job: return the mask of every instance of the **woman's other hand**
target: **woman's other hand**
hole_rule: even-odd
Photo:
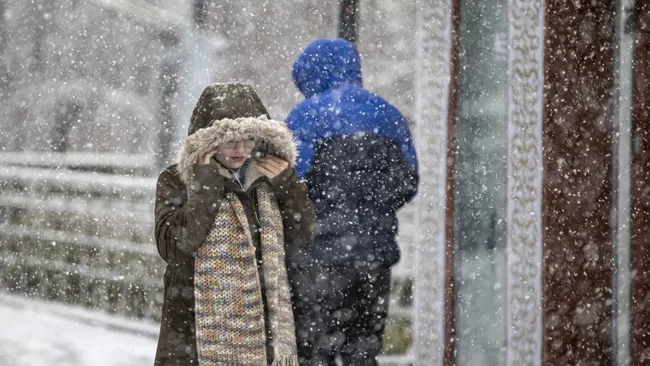
[[[268,178],[271,179],[277,176],[289,167],[289,163],[283,159],[273,156],[266,156],[255,159],[255,166],[257,170]]]

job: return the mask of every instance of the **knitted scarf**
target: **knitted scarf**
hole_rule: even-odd
[[[218,365],[267,365],[265,323],[260,281],[253,242],[243,206],[234,193],[227,193],[205,242],[200,248],[195,259],[195,294],[196,338],[199,364],[207,366]],[[285,260],[282,219],[275,197],[267,185],[263,184],[256,189],[261,235],[262,266],[271,332],[270,347],[274,351],[272,366],[298,366],[294,324]]]

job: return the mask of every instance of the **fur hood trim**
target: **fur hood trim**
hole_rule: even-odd
[[[209,127],[198,130],[187,138],[177,156],[177,166],[181,179],[185,184],[189,184],[194,166],[200,157],[218,145],[230,141],[239,141],[253,137],[264,140],[268,147],[268,154],[277,156],[289,162],[290,167],[295,167],[297,156],[297,147],[292,134],[284,122],[269,119],[265,116],[258,117],[247,117],[232,119],[222,119],[213,121]]]

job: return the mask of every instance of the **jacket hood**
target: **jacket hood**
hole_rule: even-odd
[[[206,87],[200,97],[193,111],[190,121],[188,135],[192,135],[199,130],[210,126],[215,120],[265,116],[270,118],[269,114],[258,95],[250,85],[239,83],[216,83]]]
[[[355,45],[343,39],[322,39],[310,43],[302,52],[294,62],[292,76],[296,86],[306,98],[340,86],[350,84],[362,86],[362,78],[360,57]]]
[[[192,114],[187,138],[177,155],[177,169],[183,182],[189,184],[194,166],[199,158],[219,144],[231,141],[245,140],[252,137],[264,142],[266,153],[277,156],[289,162],[290,166],[294,168],[297,157],[297,147],[292,134],[285,122],[272,120],[258,95],[250,85],[238,83],[216,83],[205,88]],[[250,175],[257,176],[256,169],[252,163]],[[223,167],[223,175],[230,176],[227,170]]]
[[[215,120],[207,127],[197,130],[186,139],[177,156],[177,168],[182,181],[186,184],[190,182],[193,169],[199,158],[219,144],[231,141],[245,140],[251,137],[264,141],[266,154],[277,156],[289,162],[290,167],[295,167],[297,156],[297,147],[292,134],[284,122],[269,119],[265,116],[257,117],[243,117],[232,119],[228,118]],[[250,184],[260,175],[251,163],[250,171],[246,172]],[[225,176],[230,177],[229,173],[224,167],[221,172]]]

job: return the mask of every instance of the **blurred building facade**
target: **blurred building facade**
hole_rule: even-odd
[[[4,151],[77,151],[144,154],[156,148],[150,131],[155,130],[162,103],[159,90],[164,89],[165,69],[170,60],[180,56],[174,54],[180,31],[190,26],[188,17],[181,12],[164,12],[153,4],[134,5],[127,1],[3,1],[0,5],[3,16],[0,23],[3,45],[3,104],[0,110],[3,122],[2,145]]]
[[[161,166],[170,162],[186,129],[191,110],[203,87],[211,82],[236,80],[254,84],[275,119],[283,119],[290,108],[301,99],[291,79],[291,63],[306,44],[315,38],[336,36],[338,2],[303,1],[298,4],[288,0],[269,2],[251,1],[164,0],[16,1],[2,0],[0,4],[0,40],[2,47],[0,61],[0,94],[7,102],[0,106],[3,129],[0,139],[4,151],[66,151],[155,155]],[[367,84],[411,114],[413,105],[414,49],[413,29],[414,5],[399,6],[389,1],[373,1],[365,4],[360,15],[363,20],[360,37],[366,39],[361,45]]]

